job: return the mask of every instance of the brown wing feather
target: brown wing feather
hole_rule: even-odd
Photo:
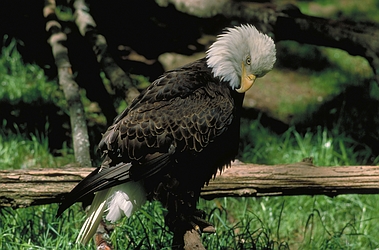
[[[177,70],[169,71],[154,82],[132,103],[130,107],[115,120],[115,124],[108,129],[99,145],[100,150],[111,158],[114,163],[125,162],[135,162],[133,169],[145,164],[149,155],[159,153],[167,153],[170,147],[174,147],[177,154],[187,150],[199,153],[231,124],[233,118],[234,104],[228,88],[216,80],[212,78],[210,71],[206,66],[205,60],[201,60]]]
[[[235,105],[229,88],[212,77],[211,71],[207,68],[205,58],[179,69],[167,72],[161,77],[155,81],[137,98],[133,101],[130,107],[122,112],[115,120],[113,125],[108,128],[99,144],[99,148],[105,157],[101,171],[95,171],[85,179],[66,197],[70,198],[62,203],[61,212],[71,204],[89,194],[118,184],[122,181],[145,179],[158,174],[163,175],[165,169],[186,166],[187,171],[175,170],[180,175],[184,175],[178,179],[186,178],[186,173],[193,162],[198,169],[203,161],[207,167],[196,188],[208,180],[219,168],[228,163],[235,155],[236,144],[229,143],[221,148],[219,144],[208,147],[216,138],[223,138],[228,140],[236,135],[223,135],[235,118]],[[211,161],[215,156],[207,158],[208,154],[216,154],[221,151],[221,160]],[[206,151],[204,159],[199,161],[199,155]],[[118,168],[123,163],[128,169]],[[155,180],[156,184],[159,185],[159,180]],[[120,170],[127,170],[127,174]]]

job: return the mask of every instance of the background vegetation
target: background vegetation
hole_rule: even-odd
[[[259,114],[256,119],[243,118],[239,159],[246,162],[273,164],[295,162],[313,156],[315,165],[326,166],[378,164],[379,159],[376,146],[378,138],[375,120],[378,113],[377,106],[370,107],[379,100],[379,92],[367,62],[360,58],[353,57],[339,50],[301,45],[291,42],[283,42],[278,49],[279,60],[276,69],[257,85],[258,90],[264,92],[265,81],[277,82],[279,87],[288,72],[294,72],[292,80],[297,87],[307,85],[300,99],[292,99],[280,94],[280,107],[273,116],[283,119],[289,116],[296,117],[279,130],[266,121],[266,114]],[[337,197],[315,196],[245,198],[227,198],[208,201],[200,200],[200,207],[209,213],[209,219],[216,227],[217,233],[203,236],[205,245],[210,249],[379,249],[379,217],[378,213],[379,195],[342,195]],[[70,140],[69,128],[64,99],[55,80],[47,80],[42,69],[32,64],[24,64],[14,41],[2,50],[0,61],[0,169],[21,168],[58,167],[74,160]],[[55,217],[57,204],[15,210],[4,208],[0,210],[0,249],[90,249],[94,246],[83,246],[75,244],[75,238],[84,220],[85,214],[78,203],[59,218]],[[164,225],[163,216],[165,212],[157,202],[146,204],[144,208],[129,219],[123,220],[110,236],[116,249],[170,249],[172,235]],[[319,1],[314,2],[300,1],[299,6],[308,14],[338,17],[343,13],[344,17],[360,20],[364,17],[377,22],[378,1],[366,1],[360,5],[355,1]],[[83,90],[83,101],[86,107],[93,143],[96,144],[106,121],[95,104],[88,101]],[[94,159],[100,158],[93,153]]]

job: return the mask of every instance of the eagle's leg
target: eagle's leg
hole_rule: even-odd
[[[197,209],[193,211],[191,215],[180,213],[174,212],[170,212],[165,216],[166,224],[170,230],[174,232],[179,230],[183,230],[185,231],[194,229],[196,231],[200,234],[203,233],[213,233],[216,231],[213,225],[205,219],[206,217],[206,213],[201,210]]]
[[[205,212],[201,210],[195,209],[190,215],[187,213],[176,213],[179,211],[173,211],[168,213],[165,218],[166,220],[166,224],[174,234],[172,246],[172,250],[185,249],[183,250],[191,249],[206,250],[202,243],[201,238],[202,232],[207,233],[216,232],[212,224],[205,220]]]
[[[181,172],[176,174],[174,178],[171,174],[167,174],[163,177],[163,181],[154,187],[152,194],[154,199],[158,200],[168,209],[168,213],[165,217],[165,222],[166,224],[172,232],[185,232],[189,230],[194,230],[200,234],[203,233],[211,233],[215,232],[214,226],[206,220],[206,213],[203,211],[196,208],[196,206],[200,196],[200,187],[202,183],[194,186],[198,189],[187,189],[193,185],[192,181],[189,184],[188,180],[196,179],[195,177],[191,178],[186,178],[193,173],[185,173]]]
[[[205,219],[206,217],[206,213],[202,210],[196,209],[192,217],[192,220],[190,221],[194,229],[200,233],[213,233],[216,231],[213,225]]]

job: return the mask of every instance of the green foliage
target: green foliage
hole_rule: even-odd
[[[78,233],[81,225],[83,223],[84,213],[78,206],[74,206],[69,212],[59,218],[55,218],[55,212],[59,206],[55,205],[31,207],[15,210],[4,208],[0,211],[0,249],[18,249],[22,250],[31,249],[88,249],[78,244],[75,244],[75,237]]]
[[[172,233],[165,226],[164,217],[165,209],[157,202],[148,202],[141,210],[136,213],[130,218],[123,219],[111,236],[112,243],[116,249],[171,249]]]
[[[293,124],[301,123],[312,118],[313,114],[320,110],[321,107],[332,100],[342,96],[347,89],[355,86],[364,89],[369,89],[369,96],[356,96],[363,101],[367,101],[367,98],[379,99],[379,92],[378,87],[375,81],[372,69],[366,59],[358,56],[351,56],[347,52],[337,49],[331,48],[317,47],[312,45],[302,44],[292,41],[282,41],[277,45],[278,55],[278,61],[276,65],[276,70],[271,71],[269,76],[275,81],[280,78],[284,85],[282,90],[278,84],[274,103],[277,103],[275,110],[275,117]],[[297,74],[289,73],[288,68],[293,72]],[[287,91],[288,87],[293,91]]]
[[[332,18],[337,19],[342,17],[357,21],[362,21],[379,22],[379,15],[378,17],[377,12],[379,5],[379,1],[375,0],[363,0],[359,1],[353,0],[346,0],[342,1],[338,0],[316,0],[314,1],[297,1],[296,5],[299,7],[304,14],[318,16],[326,18]]]
[[[356,141],[352,138],[340,131],[337,126],[334,130],[328,130],[322,127],[317,127],[315,132],[309,129],[303,133],[298,132],[295,127],[291,127],[282,134],[279,135],[263,127],[258,120],[252,122],[245,120],[242,121],[243,125],[241,129],[241,161],[268,164],[274,164],[298,162],[305,158],[312,157],[316,166],[336,166],[347,165],[366,164],[371,161],[373,156],[370,147]],[[374,163],[378,164],[378,158],[376,158]]]
[[[257,198],[225,198],[208,201],[200,200],[199,207],[209,213],[209,220],[216,226],[217,234],[203,235],[204,244],[210,249],[372,249],[379,246],[379,242],[376,233],[379,229],[377,210],[379,195],[344,195],[333,198],[322,196],[269,197]],[[293,126],[279,135],[262,126],[258,120],[251,122],[244,120],[242,128],[243,139],[255,142],[252,146],[243,143],[242,157],[243,161],[251,161],[272,164],[299,161],[306,157],[314,157],[314,162],[318,165],[334,165],[359,164],[368,159],[370,150],[337,130],[330,131],[319,126],[315,131],[297,132]],[[78,205],[73,206],[60,218],[54,218],[57,205],[48,205],[15,210],[3,209],[0,218],[0,248],[9,249],[68,249],[91,249],[93,243],[86,247],[74,244],[75,238],[83,222],[85,214]],[[164,225],[164,217],[165,211],[157,201],[147,204],[133,216],[120,222],[111,235],[111,239],[116,249],[170,249],[172,234]]]
[[[70,21],[74,22],[75,20],[74,16],[73,9],[67,6],[62,5],[58,5],[55,12],[59,20],[64,21]]]
[[[346,195],[333,198],[322,196],[269,197],[257,198],[227,198],[206,202],[206,207],[215,207],[211,215],[211,221],[216,225],[217,235],[208,235],[205,240],[206,244],[211,245],[210,249],[373,249],[379,246],[379,242],[374,232],[379,229],[377,223],[378,217],[375,211],[377,207],[379,196]]]
[[[207,249],[379,249],[379,240],[376,233],[379,231],[378,214],[379,195],[343,195],[333,198],[322,196],[269,197],[255,198],[225,198],[208,201],[200,200],[199,207],[209,213],[209,221],[213,223],[217,230],[216,234],[202,235]],[[378,164],[379,158],[372,153],[370,147],[356,141],[337,124],[333,130],[322,126],[301,131],[292,126],[283,133],[278,134],[263,126],[258,119],[254,121],[242,120],[240,159],[247,162],[270,164],[297,162],[307,157],[313,157],[316,165],[324,166],[365,164],[370,163]],[[54,217],[58,206],[54,204],[13,210],[4,207],[0,211],[0,249],[94,249],[93,242],[88,246],[75,245],[75,239],[85,218],[85,214],[78,204],[73,206],[59,218]],[[367,81],[372,77],[372,72],[366,61],[358,57],[352,57],[340,50],[305,46],[289,42],[284,48],[284,56],[290,63],[299,60],[299,64],[295,66],[299,73],[307,75],[309,80],[300,84],[307,84],[314,89],[315,96],[336,95],[349,85],[355,85]],[[37,102],[54,103],[61,107],[65,106],[64,98],[56,83],[46,81],[43,70],[35,65],[23,64],[22,59],[16,48],[14,40],[8,47],[2,49],[0,60],[0,100],[14,104],[21,102],[31,104]],[[2,119],[3,125],[0,135],[0,168],[54,167],[73,161],[72,149],[64,146],[60,153],[61,158],[53,157],[50,152],[47,134],[50,126],[46,123],[44,131],[26,134],[20,132],[10,133],[5,128],[6,123]],[[170,249],[172,234],[164,225],[164,217],[165,211],[158,202],[148,202],[144,207],[130,218],[120,222],[111,235],[112,244],[118,249]],[[314,110],[305,107],[311,100],[302,96],[291,108],[285,99],[280,107],[288,110],[282,113],[310,113]],[[62,19],[70,20],[73,14],[63,8],[59,14]],[[379,89],[371,84],[371,97],[378,97]],[[357,16],[359,11],[351,9],[350,15]],[[327,7],[329,1],[315,1]],[[90,110],[90,102],[84,98],[86,108]],[[346,9],[349,5],[341,5],[344,9],[344,13],[350,13]],[[281,67],[289,67],[283,60]],[[146,80],[136,77],[141,83]],[[315,60],[319,65],[311,65]],[[377,14],[368,17],[377,18]]]
[[[30,134],[28,138],[20,133],[17,134],[0,132],[0,169],[16,169],[31,168],[58,167],[74,161],[72,150],[68,148],[64,144],[60,151],[61,157],[54,157],[50,152],[48,140],[45,133],[36,132],[35,134]],[[1,130],[2,131],[6,131],[4,123]],[[48,124],[46,124],[46,132],[48,129]]]
[[[12,40],[8,46],[2,48],[0,59],[0,103],[3,107],[12,105],[12,114],[2,113],[0,131],[0,169],[12,169],[46,167],[56,167],[73,161],[72,150],[63,145],[59,152],[61,157],[54,157],[51,153],[49,147],[49,141],[47,137],[49,129],[49,123],[45,121],[44,125],[40,126],[45,129],[41,131],[36,130],[31,133],[25,132],[21,129],[29,124],[13,124],[11,120],[5,120],[11,117],[18,117],[20,112],[19,107],[26,105],[36,105],[38,107],[44,107],[38,104],[65,106],[63,95],[56,83],[47,80],[42,69],[36,65],[23,63],[21,55],[17,50],[17,40]],[[40,110],[36,109],[34,115],[36,116]],[[26,114],[29,118],[32,114]],[[11,133],[12,130],[17,133]]]
[[[9,102],[13,104],[20,102],[29,103],[45,101],[46,102],[53,102],[58,103],[64,101],[63,94],[58,89],[58,85],[55,83],[47,81],[43,70],[36,65],[23,63],[21,55],[17,50],[17,42],[13,39],[8,46],[2,48],[0,60],[0,100]]]

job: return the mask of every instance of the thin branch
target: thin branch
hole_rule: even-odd
[[[97,58],[98,63],[100,64],[105,74],[110,81],[112,85],[121,96],[125,97],[126,100],[129,104],[140,92],[133,86],[131,78],[117,65],[108,51],[108,46],[105,37],[97,32],[97,26],[95,21],[89,12],[89,7],[84,0],[75,0],[73,6],[75,10],[74,17],[75,15],[75,22],[82,36],[86,38],[91,45]]]
[[[342,49],[355,56],[357,55],[366,58],[373,70],[378,85],[379,83],[379,40],[376,38],[379,37],[379,24],[356,22],[349,20],[335,20],[316,17],[303,14],[295,5],[289,4],[281,6],[262,4],[244,4],[232,4],[224,10],[231,14],[229,17],[237,16],[248,22],[261,23],[262,30],[275,36],[275,41],[288,40],[298,41],[297,42]],[[245,7],[241,9],[241,5]]]
[[[277,42],[284,40],[292,40],[301,43],[337,48],[347,51],[349,54],[361,56],[367,59],[375,75],[377,83],[379,84],[379,38],[379,25],[372,23],[357,22],[345,19],[335,20],[316,17],[303,14],[298,7],[292,4],[287,4],[257,3],[245,1],[219,0],[186,1],[178,0],[155,0],[159,5],[166,6],[170,3],[174,5],[178,10],[199,17],[215,17],[216,15],[223,16],[228,20],[237,20],[243,23],[249,23],[253,24],[262,31],[273,36]]]

